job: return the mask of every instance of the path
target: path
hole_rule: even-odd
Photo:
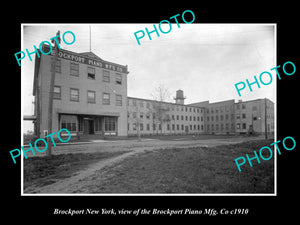
[[[246,138],[236,137],[238,138],[222,139],[199,140],[177,141],[147,140],[140,142],[134,140],[126,141],[99,143],[77,145],[67,146],[68,145],[55,147],[55,154],[60,154],[82,152],[84,147],[84,152],[116,151],[123,151],[129,150],[126,153],[110,158],[98,161],[98,162],[88,165],[88,167],[80,171],[78,171],[72,176],[48,185],[40,187],[28,187],[24,192],[24,194],[28,193],[63,194],[69,194],[74,192],[80,190],[83,185],[87,184],[81,180],[93,175],[97,171],[101,170],[105,167],[112,166],[120,162],[128,157],[148,151],[152,151],[162,149],[184,148],[193,147],[211,147],[219,145],[239,143],[247,140],[260,139],[258,138]]]

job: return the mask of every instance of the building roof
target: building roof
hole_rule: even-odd
[[[92,52],[82,52],[84,53],[79,53],[79,55],[84,56],[90,58],[97,59],[95,60],[105,61],[98,56]]]

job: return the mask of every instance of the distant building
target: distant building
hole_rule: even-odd
[[[209,103],[209,101],[196,103],[190,105],[205,107],[206,108],[205,119],[205,132],[212,134],[220,134],[218,133],[227,134],[238,134],[255,133],[260,134],[265,133],[266,130],[269,133],[274,133],[274,103],[268,99],[255,99],[257,100],[244,101],[240,101],[236,102],[233,100],[224,101],[212,103]]]
[[[231,100],[212,103],[208,101],[184,105],[185,98],[183,90],[178,90],[174,99],[176,103],[163,102],[146,99],[127,97],[127,83],[128,67],[123,65],[103,60],[92,52],[78,53],[60,49],[58,55],[56,66],[53,103],[52,132],[56,132],[62,128],[66,128],[74,135],[95,135],[101,137],[107,135],[125,136],[130,135],[137,135],[138,131],[141,135],[173,134],[237,134],[256,133],[261,134],[266,131],[270,133],[274,133],[274,103],[267,99],[258,99],[244,102]],[[41,58],[35,57],[35,63],[33,91],[35,108],[33,116],[24,118],[34,120],[36,136],[44,137],[48,130],[48,112],[52,55],[46,55],[40,54]],[[43,48],[48,48],[45,44]],[[49,49],[44,49],[48,53]]]

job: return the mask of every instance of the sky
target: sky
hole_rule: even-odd
[[[22,24],[21,52],[27,48],[30,52],[34,50],[34,44],[37,48],[42,41],[50,41],[59,29],[62,34],[67,31],[71,31],[75,34],[76,40],[71,46],[61,42],[61,48],[78,53],[91,51],[104,60],[123,65],[128,65],[128,96],[140,98],[151,99],[156,88],[161,85],[168,89],[171,94],[170,99],[174,99],[176,90],[181,89],[186,97],[185,104],[206,101],[214,102],[233,99],[246,101],[261,98],[268,98],[274,102],[276,101],[276,78],[275,71],[269,70],[276,66],[276,30],[274,24],[201,24],[197,23],[187,24],[182,22],[179,29],[176,23],[172,23],[172,30],[166,34],[159,32],[159,38],[154,31],[151,35],[151,41],[146,34],[140,41],[139,46],[133,34],[141,29],[146,33],[145,27],[150,31],[154,29],[152,23],[142,24]],[[29,60],[28,56],[21,61],[22,105],[24,115],[33,115],[32,93],[34,69],[34,55],[32,55],[33,61]],[[254,76],[258,77],[264,71],[269,71],[273,76],[273,82],[268,85],[261,85],[260,90],[256,85],[252,85],[253,93],[247,88],[240,92],[243,96],[239,97],[234,85],[239,82],[254,81]],[[23,131],[32,130],[32,122],[25,122]],[[164,23],[161,29],[165,31],[170,28]],[[65,35],[67,41],[72,41],[71,35]],[[263,79],[266,83],[268,78]]]

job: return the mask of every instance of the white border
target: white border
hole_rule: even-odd
[[[33,194],[29,193],[24,193],[23,180],[23,161],[24,159],[22,150],[21,152],[21,196],[171,196],[182,196],[186,197],[199,196],[277,196],[277,151],[275,151],[275,144],[274,146],[274,151],[275,155],[274,160],[274,193],[265,193],[267,194],[259,193],[241,193],[243,194],[235,193],[237,194],[231,193],[225,193],[195,194],[178,193],[176,194],[156,194],[152,193],[150,194],[144,193],[135,194],[121,193],[115,194],[111,193],[99,194],[80,194],[58,193],[46,193],[48,194],[36,193]],[[267,25],[273,25],[275,29],[274,30],[274,38],[275,60],[275,65],[277,65],[277,23],[227,23],[223,25],[232,24],[236,24],[249,26],[250,25],[257,25],[255,26],[262,25],[260,26]],[[46,24],[42,23],[37,23],[33,24],[29,23],[21,23],[21,49],[23,49],[23,26],[30,25],[32,26],[37,25],[70,25],[74,26],[75,25],[87,25],[90,23],[79,23],[81,24],[71,23],[67,24],[61,23]],[[273,79],[275,80],[275,95],[276,99],[274,105],[274,127],[275,125],[274,137],[275,143],[277,140],[277,79]],[[23,79],[24,79],[22,75],[23,71],[21,65],[21,122],[22,120],[21,127],[21,143],[23,147],[23,103],[22,99],[23,87]],[[221,24],[219,23],[202,23],[205,24]],[[194,24],[199,24],[198,22]]]

